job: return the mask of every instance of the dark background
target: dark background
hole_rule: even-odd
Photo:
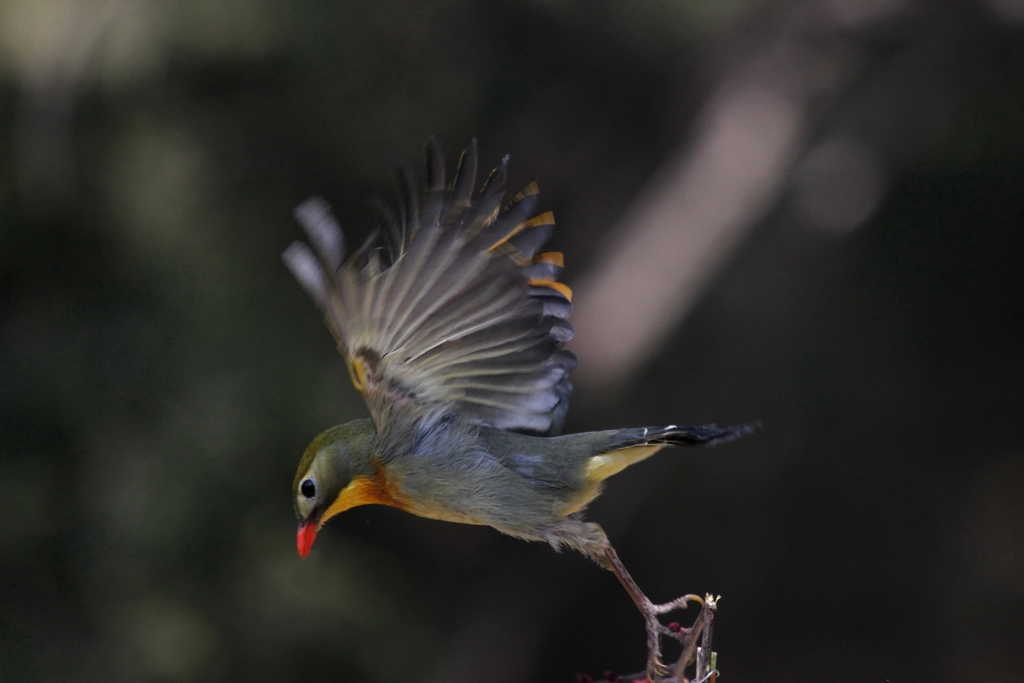
[[[488,168],[509,151],[512,190],[535,179],[560,223],[551,246],[566,252],[567,280],[576,290],[581,368],[568,430],[679,423],[763,421],[759,434],[712,451],[667,452],[615,478],[589,515],[605,527],[639,583],[656,601],[687,592],[722,594],[715,640],[724,681],[1024,681],[1024,314],[1024,5],[1014,0],[940,3],[890,0],[769,3],[755,0],[345,2],[74,0],[6,0],[0,11],[0,681],[284,681],[570,682],[577,672],[637,671],[645,660],[642,621],[613,577],[577,555],[374,506],[353,510],[329,523],[306,562],[296,557],[290,483],[297,458],[315,433],[366,413],[317,312],[280,262],[279,253],[299,234],[289,211],[312,193],[330,199],[353,243],[371,226],[366,196],[394,197],[389,168],[399,157],[418,165],[425,137],[438,134],[451,158],[475,135]],[[679,168],[702,168],[698,150],[721,93],[738,83],[782,96],[797,124],[749,212],[707,230],[727,237],[711,258],[693,293],[669,291],[645,346],[608,369],[586,345],[624,330],[591,284],[644,227],[643,208],[672,197]],[[633,276],[653,297],[667,280],[669,252]],[[753,194],[724,173],[695,202]],[[726,158],[743,170],[755,153],[733,144]],[[689,230],[685,214],[668,230]]]

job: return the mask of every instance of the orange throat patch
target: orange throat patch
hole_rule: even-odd
[[[327,509],[321,517],[318,523],[318,529],[324,525],[330,518],[340,513],[357,506],[373,504],[380,504],[394,507],[404,510],[409,509],[403,501],[404,497],[398,488],[388,482],[381,466],[375,462],[375,473],[372,478],[364,475],[358,475],[343,489],[335,500]]]
[[[374,462],[374,477],[358,475],[345,487],[319,520],[317,528],[321,528],[331,517],[357,506],[375,504],[387,505],[426,518],[459,523],[480,525],[485,523],[466,514],[449,509],[428,506],[410,498],[396,481],[389,481],[380,463]]]

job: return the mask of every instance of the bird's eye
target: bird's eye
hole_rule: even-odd
[[[310,479],[306,479],[301,483],[300,490],[303,496],[308,499],[312,499],[316,494],[316,488],[314,482]]]

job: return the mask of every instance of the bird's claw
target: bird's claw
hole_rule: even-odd
[[[665,677],[669,676],[671,674],[671,670],[659,659],[652,662],[653,668],[653,673],[659,678],[655,679],[650,680],[658,680]]]
[[[665,603],[656,605],[652,604],[651,608],[654,613],[659,615],[668,613],[680,609],[685,609],[689,602],[695,602],[704,607],[704,600],[700,596],[693,594],[688,594]]]

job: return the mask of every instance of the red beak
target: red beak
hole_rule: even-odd
[[[310,551],[314,543],[317,531],[317,522],[313,519],[309,519],[299,524],[297,535],[297,546],[298,552],[301,558],[305,558]]]

